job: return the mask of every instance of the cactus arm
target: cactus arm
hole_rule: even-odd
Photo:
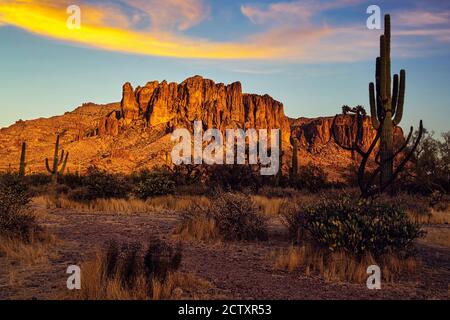
[[[62,166],[59,172],[60,176],[61,175],[64,173],[66,166],[69,154],[67,151],[65,154],[64,162],[63,160]]]
[[[60,158],[58,162],[58,166],[60,166],[62,163],[64,159],[64,153],[65,155],[64,149],[62,149]]]
[[[381,66],[381,58],[377,56],[376,63],[376,75],[375,73],[376,80],[375,84],[376,94],[375,96],[377,105],[377,117],[379,121],[382,121],[383,117],[382,103],[381,98],[381,70],[380,72]]]
[[[383,34],[380,38],[380,87],[381,91],[380,94],[383,106],[384,109],[387,101],[386,82],[386,69],[387,71],[386,64],[386,44],[385,37]]]
[[[51,170],[50,168],[48,158],[46,158],[45,161],[46,168],[49,173],[52,174],[53,174],[52,168]]]
[[[406,74],[405,70],[401,70],[400,75],[399,90],[397,106],[395,116],[393,120],[393,121],[395,125],[399,125],[402,119],[403,115],[403,110],[405,94],[406,80]]]
[[[377,118],[377,111],[375,93],[375,88],[374,83],[371,82],[369,85],[369,94],[370,106],[371,118],[372,126],[376,129],[378,128],[380,123],[379,122]]]
[[[385,66],[386,70],[385,78],[386,89],[385,87],[387,99],[390,100],[391,98],[391,30],[390,15],[386,14],[384,18],[385,18],[385,23],[384,28],[385,40],[384,38],[385,44],[385,56],[386,62]]]
[[[391,103],[392,112],[394,115],[397,109],[398,94],[399,88],[399,78],[397,74],[394,75],[393,87],[393,91]]]

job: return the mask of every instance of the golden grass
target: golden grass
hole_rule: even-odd
[[[280,214],[280,210],[284,202],[286,201],[285,198],[270,198],[263,196],[257,195],[250,197],[262,215],[270,217],[275,217],[279,215]]]
[[[162,196],[146,199],[148,200],[132,199],[98,199],[90,201],[82,202],[70,200],[61,196],[60,203],[60,207],[64,209],[70,209],[88,213],[106,213],[123,214],[146,213],[156,213],[163,210],[170,211],[183,211],[195,205],[206,206],[209,202],[209,198],[202,196],[177,196],[170,195],[166,196]],[[45,206],[49,208],[55,207],[52,200],[49,196],[41,196],[33,199],[33,202],[38,205]]]
[[[427,228],[426,231],[427,233],[424,239],[419,240],[423,243],[434,246],[440,246],[450,248],[450,228],[439,228],[433,227],[435,228]]]
[[[185,241],[220,241],[219,231],[217,227],[214,219],[200,215],[196,215],[190,219],[186,219],[181,222],[175,229],[173,235],[175,239]]]
[[[450,211],[439,211],[432,209],[430,214],[417,214],[410,212],[408,213],[411,220],[421,224],[450,224]]]
[[[30,266],[46,263],[48,262],[48,258],[54,254],[52,249],[57,242],[56,237],[47,234],[43,240],[33,240],[29,243],[26,243],[19,239],[0,237],[0,257],[2,256],[6,257],[9,261]]]
[[[209,282],[191,273],[187,273],[179,272],[169,273],[164,281],[152,280],[150,282],[142,275],[138,276],[130,288],[121,284],[119,275],[108,279],[105,275],[104,267],[105,263],[103,255],[98,252],[93,260],[81,264],[82,276],[81,290],[75,292],[74,299],[87,300],[163,300],[188,299],[198,299],[208,297],[207,291],[212,287]]]
[[[416,271],[418,263],[414,258],[401,259],[393,255],[385,255],[377,262],[369,253],[360,259],[358,259],[343,251],[335,252],[330,253],[307,244],[297,247],[292,245],[287,249],[275,253],[274,268],[280,270],[286,270],[290,272],[301,270],[306,276],[317,274],[327,281],[344,281],[358,283],[365,283],[368,276],[366,273],[367,267],[371,265],[379,265],[382,270],[382,274],[384,281],[391,282],[396,281],[403,272],[410,274]]]

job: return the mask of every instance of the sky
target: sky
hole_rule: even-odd
[[[374,80],[375,59],[378,55],[379,37],[383,30],[367,29],[367,8],[373,4],[379,5],[382,14],[390,13],[392,17],[392,71],[398,74],[401,68],[407,72],[405,114],[401,127],[418,126],[419,119],[423,119],[425,127],[438,133],[449,130],[450,94],[450,2],[431,0],[368,1],[364,0],[295,0],[289,1],[257,0],[0,0],[0,127],[8,126],[20,119],[25,120],[62,114],[86,102],[105,103],[120,101],[122,83],[129,81],[135,87],[152,80],[180,82],[189,77],[197,74],[218,82],[229,83],[240,80],[245,92],[270,95],[284,104],[286,116],[295,117],[314,117],[338,114],[343,104],[368,106],[368,83]],[[71,4],[80,7],[80,29],[68,28],[67,21],[73,12],[66,12]]]

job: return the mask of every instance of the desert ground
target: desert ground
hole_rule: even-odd
[[[415,272],[402,275],[401,280],[391,283],[382,282],[382,290],[368,290],[365,283],[353,283],[341,281],[328,281],[319,275],[306,273],[299,270],[291,272],[274,268],[275,253],[291,246],[286,229],[277,213],[279,200],[258,200],[267,205],[261,207],[261,214],[269,217],[269,241],[242,241],[226,242],[182,241],[183,255],[180,271],[195,275],[203,279],[206,285],[191,292],[182,292],[180,298],[193,299],[342,299],[449,299],[450,261],[450,212],[441,213],[437,221],[430,220],[423,225],[428,234],[416,243],[420,263]],[[74,208],[73,204],[63,204],[61,208],[52,208],[43,196],[32,199],[32,208],[52,239],[48,244],[27,248],[19,246],[8,250],[3,247],[3,254],[0,258],[0,299],[75,299],[75,293],[66,289],[66,270],[69,265],[79,265],[93,257],[101,249],[105,242],[114,239],[120,242],[145,242],[153,236],[174,244],[179,241],[174,235],[174,230],[183,217],[174,203],[175,196],[160,197],[142,209],[114,206]]]

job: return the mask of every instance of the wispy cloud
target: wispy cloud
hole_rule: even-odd
[[[398,23],[404,26],[412,26],[416,27],[421,26],[450,25],[450,11],[447,10],[438,12],[418,10],[411,11],[407,11],[402,11],[397,14]]]
[[[324,11],[338,8],[356,4],[361,2],[361,0],[338,0],[334,1],[312,0],[305,0],[301,1],[279,2],[269,4],[265,6],[257,4],[249,4],[241,6],[241,11],[243,15],[250,19],[253,23],[260,24],[279,22],[283,23],[283,24],[295,22],[297,24],[309,23],[311,18],[315,15]]]

